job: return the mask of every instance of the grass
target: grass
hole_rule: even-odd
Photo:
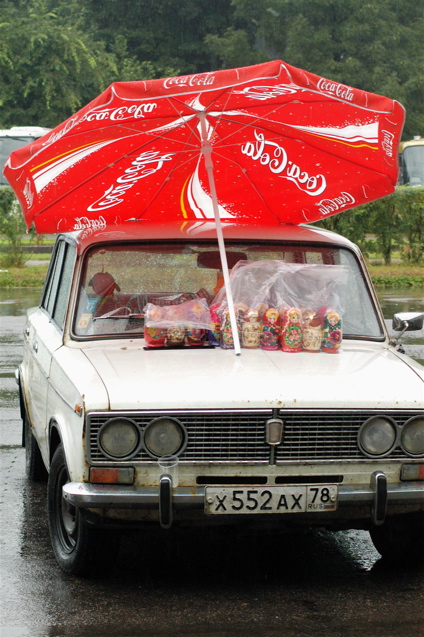
[[[393,263],[389,265],[372,262],[367,264],[372,280],[375,285],[395,288],[396,287],[422,287],[424,290],[424,265],[419,264]]]
[[[14,288],[18,287],[27,288],[39,288],[43,287],[48,267],[48,261],[45,264],[36,266],[25,266],[21,268],[12,267],[6,268],[0,267],[0,288]]]

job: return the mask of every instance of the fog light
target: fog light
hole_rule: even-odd
[[[359,446],[364,453],[374,456],[379,456],[387,454],[394,446],[396,439],[396,427],[394,422],[388,417],[375,416],[367,420],[362,426],[358,434],[358,442]]]
[[[424,453],[424,417],[418,416],[412,418],[406,422],[402,429],[401,438],[401,443],[402,447],[408,454],[416,456],[423,455]]]
[[[130,420],[122,418],[113,418],[106,422],[99,431],[98,438],[98,443],[103,453],[109,457],[122,459],[130,456],[136,452],[140,441],[139,430],[136,424]]]
[[[100,484],[128,484],[132,485],[134,482],[134,478],[135,472],[133,467],[123,468],[110,468],[92,467],[90,470],[90,482]]]
[[[156,457],[167,456],[178,454],[184,448],[186,440],[185,428],[177,419],[165,417],[161,417],[151,421],[145,430],[144,437],[144,445],[148,453]]]
[[[402,465],[401,472],[401,481],[409,481],[424,480],[424,465],[414,464],[416,465]]]

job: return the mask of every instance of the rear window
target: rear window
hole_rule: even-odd
[[[191,299],[201,299],[209,306],[225,298],[220,258],[216,244],[208,243],[167,242],[151,244],[130,244],[97,246],[89,250],[85,257],[73,325],[74,335],[78,338],[87,338],[143,335],[145,307],[149,304],[155,304],[160,306],[178,304]],[[346,249],[334,247],[290,245],[270,243],[228,243],[226,247],[235,303],[277,305],[311,307],[316,311],[325,306],[335,306],[343,317],[343,338],[361,338],[379,339],[383,337],[382,327],[355,254]]]

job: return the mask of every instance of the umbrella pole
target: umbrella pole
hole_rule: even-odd
[[[223,270],[224,286],[225,287],[227,300],[234,343],[234,349],[237,356],[241,355],[240,343],[232,293],[225,247],[220,216],[218,207],[216,191],[213,168],[212,151],[212,147],[208,138],[206,126],[206,113],[201,111],[198,115],[200,120],[201,128],[202,147],[201,151],[204,157],[212,199],[213,209],[216,225],[216,229],[221,262]]]

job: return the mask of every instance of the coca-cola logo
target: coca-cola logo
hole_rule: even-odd
[[[384,130],[382,130],[382,148],[386,155],[390,157],[393,157],[394,153],[394,134],[388,131]]]
[[[299,87],[292,85],[283,85],[269,86],[253,86],[247,87],[242,90],[238,91],[234,91],[234,94],[240,94],[245,95],[253,99],[266,100],[278,97],[283,95],[294,94],[299,90]]]
[[[274,174],[291,181],[302,191],[311,196],[318,196],[326,190],[327,185],[325,177],[321,174],[311,175],[289,158],[286,150],[277,143],[265,140],[263,133],[259,133],[255,129],[254,133],[256,142],[248,142],[241,147],[241,152],[262,165],[267,167]]]
[[[165,162],[171,160],[174,154],[173,153],[161,154],[155,151],[148,151],[139,155],[124,172],[122,175],[117,178],[115,184],[111,185],[104,193],[101,198],[91,204],[87,209],[90,212],[100,211],[117,205],[123,202],[126,192],[134,186],[139,180],[147,177],[153,174],[162,168]]]
[[[27,178],[23,191],[23,195],[28,209],[32,207],[34,199],[34,195],[32,191],[32,188],[31,183]]]
[[[336,97],[350,102],[353,101],[354,95],[353,89],[350,87],[342,84],[336,83],[322,78],[317,82],[317,87],[320,91],[332,94]]]
[[[179,76],[165,79],[163,83],[163,87],[167,89],[175,87],[188,87],[205,86],[209,86],[213,84],[215,80],[215,76],[210,73],[204,73],[206,74],[201,74],[185,76]]]
[[[116,107],[114,108],[105,108],[92,110],[85,114],[81,120],[81,122],[88,121],[102,121],[106,120],[113,121],[119,121],[144,118],[146,114],[153,112],[157,107],[157,103],[153,102],[148,103],[134,104]]]
[[[96,230],[105,229],[107,224],[105,219],[101,215],[98,219],[90,219],[86,217],[75,218],[75,223],[73,229],[76,230],[83,230],[87,229]]]
[[[66,134],[79,122],[78,118],[74,117],[66,122],[63,128],[56,132],[53,132],[43,144],[43,146],[47,146],[57,141]]]
[[[338,196],[331,199],[324,199],[314,205],[318,206],[319,210],[322,215],[328,215],[339,211],[348,206],[352,206],[356,203],[354,197],[350,193],[346,192],[341,192]]]

